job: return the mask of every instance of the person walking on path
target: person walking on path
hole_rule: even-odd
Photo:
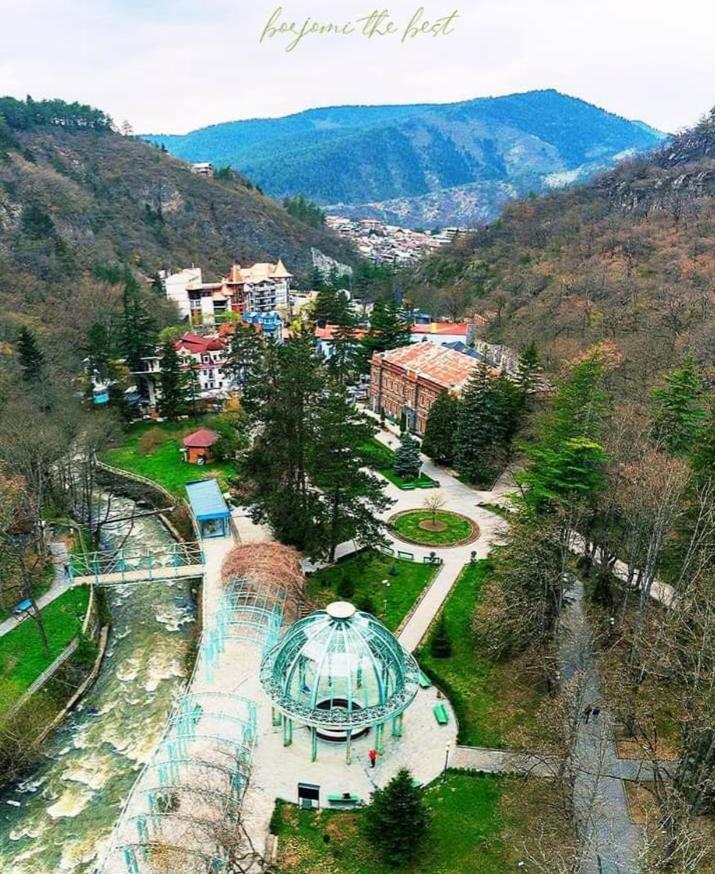
[[[583,718],[585,723],[588,723],[591,715],[593,713],[593,709],[589,704],[584,710],[583,714]]]
[[[371,768],[375,767],[378,754],[377,750],[375,748],[371,748],[368,753],[368,756],[371,764]]]

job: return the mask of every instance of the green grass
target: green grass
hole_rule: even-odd
[[[77,587],[69,590],[44,608],[42,614],[49,645],[49,655],[45,654],[37,623],[29,618],[0,639],[0,712],[9,708],[44,671],[80,631],[89,600],[89,588]]]
[[[435,574],[435,567],[403,560],[393,559],[380,553],[366,551],[339,561],[334,565],[315,572],[309,577],[306,591],[309,601],[319,607],[323,607],[335,599],[350,600],[362,609],[366,608],[380,618],[390,630],[395,630]],[[383,585],[383,580],[389,580],[390,586]],[[347,595],[352,585],[353,593]],[[389,573],[393,567],[396,574]]]
[[[430,509],[410,511],[399,515],[391,522],[391,526],[395,532],[409,540],[428,546],[442,546],[458,543],[465,540],[471,536],[474,530],[472,523],[463,517],[449,511],[439,510],[434,514]],[[442,523],[447,527],[441,531],[433,531],[420,528],[420,522],[432,520],[433,514],[438,524]]]
[[[142,422],[129,426],[121,444],[100,454],[100,460],[112,466],[138,474],[155,481],[177,496],[185,498],[185,484],[193,480],[217,477],[222,490],[228,489],[228,480],[235,475],[235,467],[226,463],[214,463],[200,466],[183,462],[180,452],[182,437],[200,427],[211,427],[211,421],[209,417],[198,421],[194,420],[171,423]],[[140,441],[144,434],[153,429],[158,429],[163,436],[162,442],[145,455],[140,452]]]
[[[419,874],[502,874],[515,869],[522,855],[521,848],[535,830],[535,824],[545,820],[542,804],[545,795],[552,791],[543,780],[462,773],[449,771],[444,782],[438,781],[425,788],[425,798],[431,814],[430,829],[415,861],[408,866],[393,869],[384,864],[362,833],[363,811],[345,812],[327,810],[309,811],[284,802],[278,802],[274,821],[279,838],[278,874],[386,874],[397,871]],[[549,820],[548,831],[551,842],[567,833],[566,824],[556,820]]]
[[[32,574],[32,593],[35,599],[37,599],[50,589],[55,575],[55,567],[52,561],[48,560],[44,567]],[[5,606],[0,605],[0,621],[3,621],[12,615],[12,608],[23,599],[18,588],[10,588],[4,593]]]
[[[433,488],[438,484],[425,474],[421,472],[418,478],[404,478],[394,472],[394,451],[374,437],[361,447],[367,463],[383,476],[400,489],[423,488]]]
[[[529,680],[525,665],[517,661],[495,663],[477,654],[472,629],[474,608],[481,596],[483,586],[491,571],[491,564],[487,559],[465,567],[443,608],[446,627],[452,646],[452,655],[445,659],[434,658],[429,651],[433,629],[427,642],[416,654],[421,667],[446,694],[455,711],[459,726],[458,742],[465,745],[500,748],[521,746],[521,731],[536,735],[537,727],[535,717],[542,695]]]

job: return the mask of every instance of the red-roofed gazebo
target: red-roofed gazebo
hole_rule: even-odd
[[[215,431],[204,428],[200,428],[184,437],[182,442],[186,455],[186,460],[190,463],[201,465],[212,461],[211,449],[220,437]]]

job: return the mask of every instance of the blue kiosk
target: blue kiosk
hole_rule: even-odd
[[[192,512],[197,521],[202,539],[228,536],[230,521],[230,511],[220,491],[217,481],[212,479],[189,482],[186,487]]]

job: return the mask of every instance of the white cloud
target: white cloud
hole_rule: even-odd
[[[56,0],[0,1],[0,91],[16,95],[57,96],[91,103],[109,111],[117,120],[128,118],[137,130],[178,132],[229,119],[282,114],[313,106],[343,103],[446,101],[552,86],[620,113],[671,130],[690,123],[714,103],[715,63],[711,37],[715,29],[715,5],[707,0],[680,0],[676,8],[659,0],[602,0],[588,3],[560,0],[398,0],[387,6],[400,28],[421,4],[430,18],[460,9],[451,37],[424,37],[403,45],[397,37],[309,36],[290,54],[278,37],[259,45],[259,34],[278,2],[227,0]],[[370,12],[372,0],[339,0],[285,0],[283,18],[341,24]]]

